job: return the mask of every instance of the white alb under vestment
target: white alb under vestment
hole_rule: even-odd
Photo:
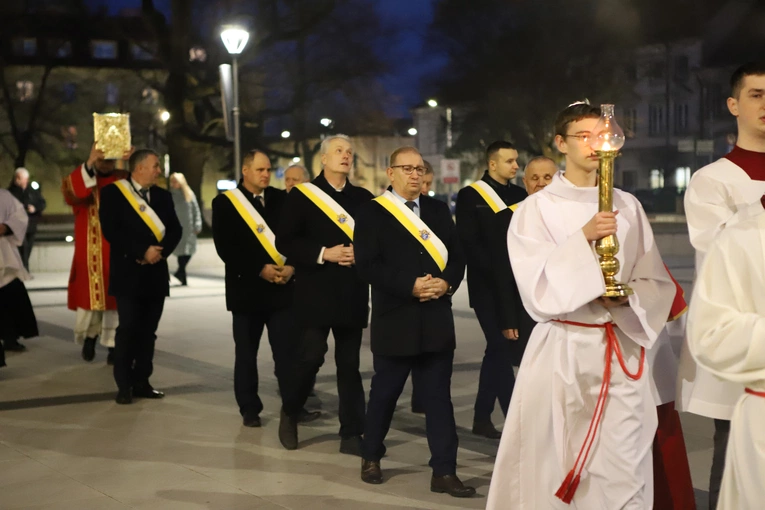
[[[725,157],[695,172],[686,191],[684,202],[691,243],[696,250],[696,271],[700,269],[705,256],[718,235],[726,228],[762,212],[763,208],[760,200],[765,192],[765,181],[752,180],[742,168]],[[678,410],[718,419],[730,420],[736,403],[743,392],[743,385],[720,379],[696,364],[685,343],[681,353],[678,377]]]
[[[82,345],[85,339],[98,337],[101,345],[111,348],[115,347],[115,341],[116,329],[119,323],[118,314],[117,310],[88,310],[81,308],[77,308],[76,313],[76,318],[74,330],[74,337],[75,341],[78,345]]]
[[[765,212],[758,216],[743,220],[725,229],[710,249],[697,278],[690,309],[688,325],[688,345],[691,353],[700,366],[721,379],[732,382],[761,394],[743,393],[736,404],[731,420],[731,426],[724,471],[717,510],[758,510],[765,506],[765,386],[765,252]]]
[[[592,329],[552,322],[559,319],[589,324],[614,323],[627,369],[633,373],[640,371],[641,347],[651,348],[666,322],[676,289],[663,264],[646,217],[638,201],[628,193],[614,189],[614,208],[620,210],[617,219],[621,269],[616,278],[629,284],[635,292],[626,306],[609,309],[592,302],[605,292],[603,276],[593,246],[580,230],[598,211],[598,188],[577,188],[559,172],[548,187],[526,199],[515,212],[508,233],[508,251],[525,308],[538,324],[532,333],[519,372],[493,472],[487,508],[491,510],[558,509],[602,510],[651,508],[653,501],[652,459],[651,448],[657,425],[656,404],[652,398],[648,373],[636,380],[628,379],[615,357],[611,359],[612,373],[605,411],[577,490],[570,506],[554,495],[574,465],[588,431],[597,404],[604,374],[605,338],[604,329]]]

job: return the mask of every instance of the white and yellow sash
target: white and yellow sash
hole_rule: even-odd
[[[480,179],[469,186],[473,188],[477,191],[495,213],[497,213],[503,210],[508,209],[515,211],[520,204],[520,202],[508,206],[500,197],[491,185]]]
[[[448,260],[448,251],[443,242],[439,239],[435,233],[431,232],[423,221],[399,199],[388,190],[384,194],[374,199],[398,220],[407,230],[413,236],[419,241],[436,263],[441,271],[445,270]]]
[[[144,222],[150,229],[159,243],[163,240],[166,230],[165,226],[156,213],[146,202],[140,195],[136,193],[132,186],[125,178],[115,182],[118,188],[135,211]]]
[[[305,183],[295,186],[323,212],[329,217],[332,222],[340,228],[352,241],[355,222],[348,212],[325,192],[315,185],[311,183]]]
[[[275,264],[281,267],[285,265],[286,258],[278,252],[275,246],[275,236],[273,232],[262,217],[240,189],[236,188],[223,193],[230,200],[237,211],[250,228],[258,240],[269,255],[273,260]]]

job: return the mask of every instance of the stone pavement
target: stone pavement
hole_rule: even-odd
[[[260,359],[261,395],[265,406],[262,429],[243,428],[233,396],[233,349],[230,316],[225,310],[221,267],[193,268],[189,288],[173,287],[159,328],[153,384],[168,395],[161,401],[139,400],[129,407],[114,404],[115,390],[110,368],[105,365],[105,349],[99,349],[95,363],[84,363],[70,336],[74,314],[66,309],[66,273],[37,274],[28,284],[43,336],[26,341],[28,352],[8,355],[8,366],[0,371],[0,509],[106,510],[134,508],[147,509],[269,510],[286,509],[363,509],[367,510],[484,508],[498,442],[474,437],[470,432],[472,412],[484,342],[477,322],[469,309],[464,285],[454,299],[458,340],[452,389],[460,442],[458,474],[477,488],[478,496],[464,501],[429,492],[428,448],[424,433],[424,417],[409,412],[410,387],[403,392],[387,442],[389,449],[383,464],[386,483],[374,487],[359,481],[359,459],[337,453],[337,396],[331,347],[316,386],[324,417],[300,430],[301,449],[288,453],[278,443],[277,432],[279,404],[268,342],[262,342]],[[707,420],[686,414],[683,419],[692,470],[700,504],[705,504],[708,471],[711,462],[712,426]],[[367,391],[372,373],[372,359],[366,333],[360,362]],[[689,286],[692,271],[686,259],[668,261],[681,281]],[[504,420],[497,408],[493,419],[498,426]]]

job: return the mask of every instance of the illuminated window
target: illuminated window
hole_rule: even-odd
[[[189,50],[189,60],[192,62],[196,61],[199,62],[205,62],[207,58],[207,54],[205,49],[201,47],[194,47]]]
[[[20,56],[35,56],[37,52],[37,40],[34,38],[18,38],[13,41],[13,50],[15,55]]]
[[[677,167],[675,173],[675,183],[676,187],[680,190],[686,189],[690,180],[691,172],[690,167]]]
[[[17,93],[19,101],[23,102],[28,101],[32,99],[34,95],[34,84],[30,81],[24,80],[16,81]]]
[[[659,189],[664,187],[664,178],[663,171],[659,169],[652,169],[650,175],[650,183],[651,189]]]

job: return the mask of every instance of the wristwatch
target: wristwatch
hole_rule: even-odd
[[[454,288],[450,285],[448,285],[448,289],[447,288],[446,295],[448,296],[452,296],[454,293]],[[448,282],[446,283],[448,284]]]

